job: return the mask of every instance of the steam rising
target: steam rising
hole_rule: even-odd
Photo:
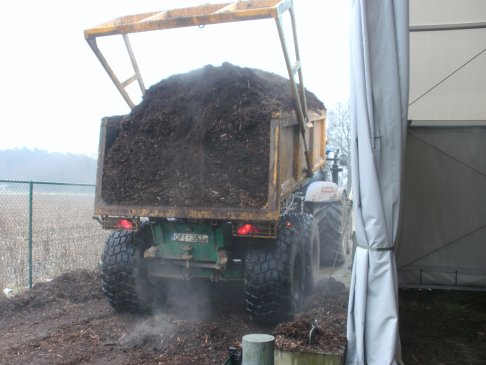
[[[196,332],[203,334],[207,331],[214,331],[212,324],[214,319],[225,317],[228,311],[232,311],[235,305],[244,312],[244,300],[241,296],[244,290],[235,284],[217,284],[194,280],[187,281],[177,280],[172,280],[163,285],[152,287],[158,291],[152,294],[157,300],[153,306],[153,315],[141,317],[139,321],[132,326],[128,326],[125,333],[118,340],[118,345],[122,348],[139,348],[148,346],[158,351],[177,352],[178,346],[184,346],[185,340]],[[240,295],[235,295],[237,291]]]

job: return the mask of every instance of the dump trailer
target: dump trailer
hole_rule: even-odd
[[[106,241],[102,258],[103,289],[111,305],[119,311],[146,311],[164,297],[164,285],[169,280],[205,279],[211,281],[244,282],[247,309],[257,320],[270,321],[301,310],[306,295],[312,291],[320,266],[343,263],[347,254],[351,235],[350,204],[345,191],[334,182],[326,181],[326,110],[308,110],[296,35],[293,5],[289,0],[255,0],[208,5],[126,16],[105,23],[85,31],[85,38],[129,106],[136,106],[126,91],[127,84],[138,82],[143,95],[146,91],[128,37],[130,33],[258,19],[275,19],[289,76],[288,84],[294,101],[293,110],[274,111],[268,120],[269,134],[264,146],[268,159],[264,161],[267,176],[264,199],[258,206],[208,204],[203,206],[189,202],[184,204],[154,203],[126,202],[106,199],[103,176],[107,167],[108,152],[119,136],[128,116],[107,117],[102,120],[101,126],[94,215],[104,228],[111,231]],[[99,49],[96,40],[105,36],[122,36],[134,71],[133,76],[124,81],[119,79]],[[282,26],[282,16],[288,13],[291,20],[295,60],[290,59]],[[171,188],[173,193],[178,194],[183,182]]]

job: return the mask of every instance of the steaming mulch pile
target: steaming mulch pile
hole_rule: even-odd
[[[295,319],[289,322],[281,323],[275,328],[276,346],[286,351],[301,352],[317,352],[331,354],[343,354],[346,346],[346,324],[347,312],[348,290],[343,284],[333,279],[323,281],[319,284],[315,294],[313,295],[302,314],[297,315]]]
[[[229,346],[239,345],[243,335],[251,333],[275,334],[277,347],[292,351],[332,352],[343,348],[347,293],[342,285],[332,279],[322,281],[304,312],[288,323],[282,323],[275,328],[258,326],[252,322],[244,307],[243,288],[235,284],[213,287],[184,281],[188,286],[175,285],[168,288],[169,300],[156,314],[146,316],[118,313],[112,310],[101,291],[100,275],[96,272],[76,271],[59,276],[50,282],[36,284],[32,290],[24,292],[9,300],[0,294],[0,364],[139,364],[198,365],[223,364]],[[486,292],[403,290],[399,293],[400,305],[400,331],[405,364],[486,364]],[[318,322],[309,342],[309,333],[316,318]]]
[[[102,197],[108,203],[159,206],[192,207],[235,207],[258,208],[267,203],[270,123],[273,112],[294,111],[294,101],[290,93],[289,81],[283,77],[257,69],[242,68],[225,62],[221,67],[208,66],[183,74],[172,76],[152,86],[146,93],[141,103],[132,110],[123,123],[119,134],[105,154],[102,182]],[[306,93],[310,110],[321,110],[325,107],[311,92]]]
[[[30,290],[25,291],[19,294],[12,300],[4,299],[0,299],[0,312],[15,311],[21,311],[44,307],[50,305],[62,304],[66,302],[75,303],[83,303],[92,299],[99,299],[104,297],[98,285],[92,285],[96,282],[101,281],[101,274],[81,270],[77,270],[72,272],[62,274],[52,281],[38,283]]]

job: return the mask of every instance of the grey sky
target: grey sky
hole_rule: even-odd
[[[0,59],[1,80],[0,149],[27,147],[97,156],[99,125],[102,116],[128,113],[129,109],[85,41],[82,30],[119,16],[219,1],[183,0],[174,1],[164,0],[102,0],[69,1],[65,0],[0,0],[0,36],[2,52]],[[147,87],[174,73],[185,72],[211,63],[217,65],[227,61],[242,66],[259,68],[287,76],[275,25],[271,20],[259,21],[217,25],[201,28],[189,28],[138,34],[131,36],[132,45]],[[329,107],[348,99],[348,30],[349,0],[294,0],[305,85]],[[120,37],[100,42],[100,47],[123,76],[128,61]]]

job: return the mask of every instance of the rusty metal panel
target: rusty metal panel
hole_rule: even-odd
[[[279,115],[281,126],[281,136],[279,170],[281,175],[280,184],[281,190],[280,199],[284,198],[298,187],[307,177],[305,170],[307,166],[304,154],[303,141],[299,129],[298,122],[294,114]],[[312,166],[312,172],[322,167],[325,163],[326,125],[326,112],[319,113],[308,111],[311,128],[307,126],[305,132],[306,140],[309,147]]]
[[[270,123],[270,142],[269,149],[270,147],[269,160],[269,173],[268,180],[269,184],[268,191],[268,199],[266,207],[270,211],[272,212],[276,220],[278,219],[278,215],[280,208],[280,203],[279,198],[281,194],[279,185],[280,177],[279,165],[280,161],[280,152],[279,147],[281,139],[280,134],[281,127],[279,121],[272,119]]]
[[[170,218],[175,217],[179,218],[198,219],[232,220],[251,221],[277,221],[279,216],[279,211],[272,211],[268,209],[258,209],[220,208],[198,208],[142,206],[116,205],[108,205],[102,200],[96,201],[94,215],[118,216],[129,217],[137,217]]]
[[[296,135],[299,136],[297,122],[295,118],[280,119],[281,129],[280,133],[282,142],[279,146],[280,159],[279,164],[280,182],[281,191],[283,195],[288,195],[292,188],[296,182],[294,175],[295,167],[294,163],[295,157],[295,148],[296,146],[294,140]]]
[[[325,164],[326,156],[326,145],[327,141],[326,130],[326,126],[327,116],[325,110],[323,114],[313,114],[309,113],[310,117],[313,127],[309,129],[309,149],[311,152],[311,158],[313,169],[314,171],[321,167]]]
[[[103,119],[101,124],[99,149],[96,184],[95,207],[94,215],[117,216],[162,217],[176,217],[181,218],[239,220],[270,221],[274,221],[278,220],[280,208],[279,203],[280,190],[278,182],[279,180],[278,168],[279,164],[280,126],[279,121],[275,120],[270,121],[269,166],[268,175],[269,186],[268,187],[268,199],[265,205],[261,208],[204,207],[205,208],[189,207],[149,206],[143,206],[123,204],[109,204],[104,201],[102,197],[103,185],[102,179],[105,154],[116,138],[126,117],[112,117]]]
[[[139,14],[120,17],[104,23],[92,28],[85,30],[84,34],[86,39],[117,34],[125,34],[166,29],[231,22],[253,20],[269,18],[276,18],[282,13],[291,7],[291,0],[253,0],[251,1],[243,1],[215,4],[210,4],[199,6]]]

